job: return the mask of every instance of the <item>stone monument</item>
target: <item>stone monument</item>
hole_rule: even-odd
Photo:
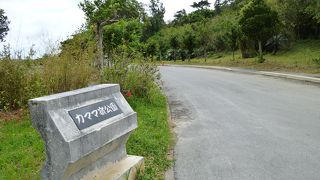
[[[137,116],[120,92],[120,85],[112,84],[103,84],[86,88],[34,99],[28,101],[34,127],[39,131],[45,143],[46,155],[46,161],[41,173],[41,179],[61,179],[130,179],[134,178],[136,172],[143,167],[143,157],[133,156],[127,155],[125,146],[129,136],[133,130],[137,128]]]

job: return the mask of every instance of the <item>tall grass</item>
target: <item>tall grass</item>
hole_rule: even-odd
[[[129,56],[124,49],[123,53],[113,55],[113,66],[105,68],[102,73],[102,79],[101,79],[103,83],[116,83],[120,84],[121,91],[125,94],[129,93],[134,96],[146,98],[151,102],[154,94],[153,91],[158,87],[155,83],[160,77],[158,69],[156,65],[150,61],[146,60],[140,60],[143,58],[137,54],[132,54],[131,52]]]
[[[13,60],[8,57],[0,60],[0,110],[13,110],[25,107],[29,99],[40,96],[71,90],[88,86],[89,84],[98,82],[99,72],[93,67],[92,62],[94,58],[94,43],[87,38],[89,37],[82,35],[76,35],[70,40],[64,42],[61,47],[59,54],[47,54],[43,57],[37,60]]]
[[[232,60],[232,54],[233,53],[229,52],[214,54],[206,61],[203,59],[192,59],[190,64],[213,65],[249,68],[261,70],[282,71],[298,72],[311,73],[320,73],[320,69],[317,61],[320,57],[320,40],[304,40],[295,42],[290,49],[283,50],[279,51],[276,55],[271,54],[267,54],[263,57],[267,60],[263,63],[257,63],[255,58],[251,58],[243,59],[239,50],[235,54],[235,61]],[[186,64],[187,62],[178,61],[174,63],[182,64]],[[172,61],[167,63],[173,63]]]

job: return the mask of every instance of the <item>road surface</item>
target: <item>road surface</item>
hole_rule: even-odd
[[[270,77],[196,68],[174,67],[160,67],[164,86],[164,90],[168,98],[177,137],[177,141],[174,151],[175,164],[174,169],[175,178],[179,180],[226,179],[252,180],[263,179],[285,180],[320,179],[320,86]]]

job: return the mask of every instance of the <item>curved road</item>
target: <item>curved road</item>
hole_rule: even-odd
[[[160,70],[164,84],[164,90],[168,97],[173,120],[176,126],[174,129],[177,134],[177,142],[174,152],[175,161],[174,170],[175,178],[179,180],[226,179],[253,180],[262,179],[274,179],[285,180],[320,179],[320,86],[257,75],[252,75],[204,69],[177,67],[161,67]]]

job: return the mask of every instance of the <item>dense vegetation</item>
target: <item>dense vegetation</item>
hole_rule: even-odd
[[[35,57],[36,51],[32,45],[26,56],[19,50],[13,50],[9,45],[5,45],[0,53],[0,110],[6,112],[14,111],[26,108],[28,99],[36,97],[80,88],[99,83],[119,83],[123,92],[137,111],[141,111],[139,123],[140,128],[130,140],[128,149],[130,153],[143,155],[147,157],[146,178],[151,179],[155,176],[160,177],[161,173],[168,165],[165,155],[169,142],[169,134],[165,119],[165,104],[163,96],[159,95],[159,89],[155,83],[159,77],[157,68],[154,62],[165,60],[175,61],[180,60],[192,63],[202,63],[214,65],[239,66],[258,68],[265,67],[273,70],[295,68],[305,69],[309,72],[319,72],[320,66],[320,1],[313,0],[217,0],[212,4],[206,0],[197,1],[189,5],[195,8],[193,12],[187,13],[184,9],[177,11],[172,21],[165,23],[164,18],[165,8],[159,0],[151,0],[147,8],[135,0],[84,0],[79,5],[86,15],[86,24],[70,38],[60,43],[58,47],[49,45],[43,57]],[[28,146],[24,151],[32,151],[36,162],[24,159],[19,166],[32,169],[21,169],[31,176],[38,172],[39,160],[44,158],[40,155],[42,145],[34,142],[40,140],[30,129],[30,119],[24,115],[19,121],[5,122],[0,117],[0,140],[6,140],[7,144],[15,142]],[[18,146],[0,146],[0,165],[19,160],[23,155],[6,153]],[[0,8],[0,41],[4,41],[8,30],[9,18]],[[15,129],[27,132],[17,137]],[[18,172],[5,172],[9,174]],[[12,138],[7,138],[8,133]]]
[[[232,67],[237,67],[256,70],[269,71],[278,71],[282,72],[285,71],[291,73],[299,73],[320,74],[320,64],[315,62],[320,56],[320,44],[318,40],[300,40],[291,45],[290,50],[283,50],[278,52],[276,56],[271,53],[265,54],[264,57],[266,61],[260,64],[255,57],[242,59],[240,50],[234,51],[235,60],[233,60],[233,56],[232,52],[221,52],[213,54],[206,62],[203,58],[196,58],[189,62],[184,62],[180,60],[175,62],[173,61],[167,61],[167,63],[177,64],[186,65],[184,64],[193,65],[200,65]]]
[[[146,46],[155,51],[149,51],[151,56],[155,56],[159,59],[175,60],[179,59],[183,60],[191,58],[202,57],[206,59],[208,54],[214,55],[223,52],[232,52],[240,49],[242,58],[248,58],[258,56],[259,62],[264,62],[262,55],[268,53],[276,54],[280,50],[289,50],[296,41],[308,39],[320,39],[320,22],[319,15],[320,3],[315,0],[306,1],[292,0],[227,0],[223,1],[216,1],[214,5],[216,10],[209,10],[207,1],[202,1],[198,2],[206,5],[187,15],[183,9],[177,12],[174,20],[154,36],[149,39]]]
[[[120,83],[121,91],[138,114],[139,127],[130,138],[127,145],[127,152],[136,155],[141,155],[145,157],[145,172],[138,177],[142,179],[161,179],[166,168],[170,166],[170,162],[167,158],[167,152],[171,141],[167,118],[167,107],[165,98],[155,81],[159,78],[157,66],[142,56],[140,39],[142,39],[142,31],[147,30],[142,27],[140,19],[143,14],[140,5],[135,1],[112,0],[108,1],[98,1],[93,2],[85,1],[79,5],[87,16],[86,26],[77,32],[68,40],[61,42],[59,46],[48,46],[46,54],[35,60],[35,51],[32,46],[27,56],[23,57],[21,51],[11,50],[10,45],[6,45],[1,53],[0,68],[0,139],[2,143],[0,147],[0,179],[18,179],[22,177],[29,179],[38,179],[40,169],[44,159],[43,143],[38,134],[32,127],[30,118],[26,111],[28,99],[46,95],[80,88],[99,83]],[[3,31],[1,38],[5,36],[7,31]],[[7,22],[7,17],[3,16]]]
[[[151,0],[148,8],[150,13],[147,13],[142,6],[131,1],[126,3],[134,4],[126,7],[130,7],[134,6],[136,10],[134,15],[131,13],[122,18],[125,14],[116,15],[119,20],[109,25],[104,27],[102,38],[103,44],[103,51],[106,58],[106,64],[112,64],[113,54],[118,54],[125,49],[130,55],[134,52],[142,55],[144,59],[159,60],[190,60],[194,58],[202,58],[206,61],[208,57],[213,57],[217,54],[240,51],[242,59],[257,57],[258,63],[264,63],[264,54],[271,54],[275,55],[281,51],[287,51],[291,49],[296,42],[304,42],[301,40],[313,40],[317,41],[320,37],[320,14],[319,16],[320,3],[315,0],[303,1],[293,0],[218,0],[212,5],[208,0],[201,0],[190,5],[196,10],[188,14],[184,9],[176,12],[173,20],[165,24],[163,19],[165,11],[165,8],[159,0]],[[319,63],[319,57],[312,57],[311,61],[317,67]],[[231,60],[236,60],[234,55]],[[109,18],[113,19],[114,15]]]
[[[184,9],[177,11],[172,21],[165,23],[164,19],[165,8],[159,0],[151,0],[147,8],[135,0],[84,0],[79,6],[85,13],[87,21],[83,29],[79,32],[75,33],[74,38],[70,39],[63,43],[72,43],[76,46],[74,39],[85,38],[93,44],[93,66],[99,69],[112,66],[120,55],[123,59],[133,59],[170,60],[190,60],[194,58],[207,58],[223,52],[234,52],[240,50],[242,59],[256,57],[261,64],[266,60],[262,56],[269,53],[274,55],[283,50],[289,50],[297,41],[306,40],[318,40],[320,36],[320,2],[315,0],[217,0],[212,4],[207,0],[197,1],[189,5],[195,10],[188,14]],[[8,53],[8,45],[2,53],[2,57],[14,56]],[[316,66],[319,62],[318,57],[311,60]],[[88,42],[82,42],[81,46]],[[15,56],[17,58],[22,56]]]

